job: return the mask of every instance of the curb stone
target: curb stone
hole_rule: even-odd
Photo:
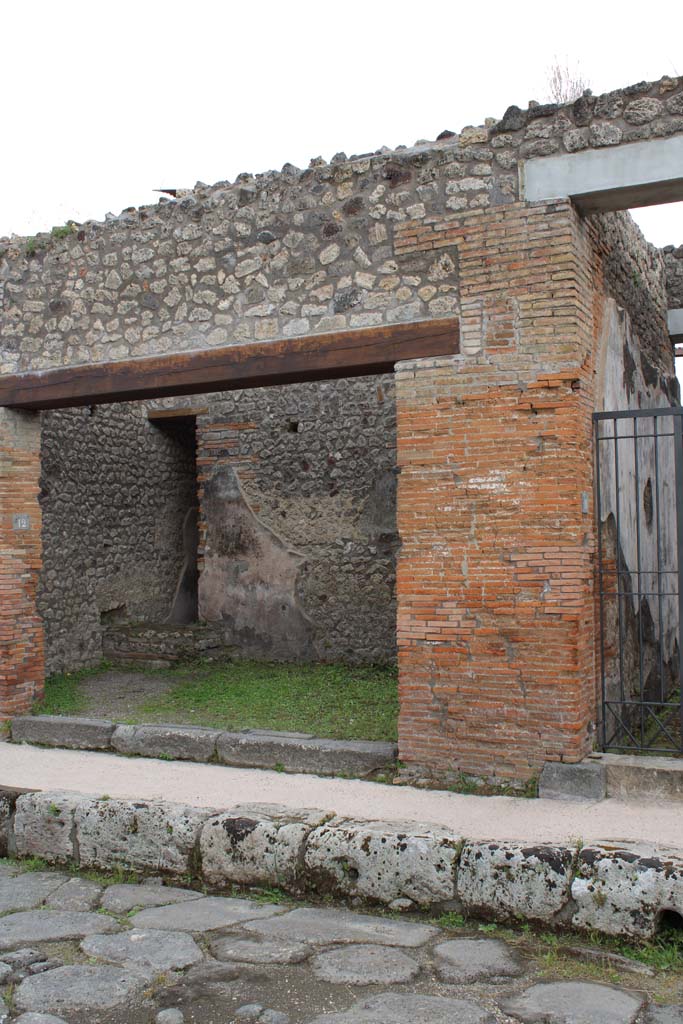
[[[128,756],[161,757],[205,763],[217,761],[223,765],[269,769],[284,767],[284,771],[327,775],[349,774],[362,776],[389,767],[399,757],[396,744],[377,741],[353,741],[318,738],[309,734],[253,730],[230,732],[202,727],[169,724],[127,725],[104,720],[61,716],[27,716],[14,717],[11,722],[11,742],[83,750],[105,750]]]
[[[197,882],[219,892],[235,884],[277,887],[295,894],[304,892],[359,897],[390,907],[397,900],[437,912],[456,910],[497,921],[528,920],[559,927],[646,939],[654,937],[665,910],[683,915],[683,856],[646,856],[624,847],[578,847],[568,844],[524,846],[514,843],[472,841],[439,827],[348,820],[310,809],[295,810],[274,805],[237,805],[229,809],[201,809],[163,801],[116,800],[56,791],[25,793],[0,802],[0,837],[20,857],[40,857],[49,862],[110,870],[116,867]]]

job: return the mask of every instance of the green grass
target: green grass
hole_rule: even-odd
[[[320,737],[346,739],[395,740],[397,733],[398,698],[396,668],[383,666],[303,665],[238,661],[229,663],[178,666],[170,670],[145,671],[175,683],[169,690],[134,706],[126,715],[126,723],[162,722],[192,724],[238,731],[253,728],[312,733]],[[45,697],[34,709],[37,714],[73,715],[102,713],[89,703],[84,679],[112,666],[104,664],[99,668],[55,675],[46,680]]]
[[[141,705],[136,716],[142,722],[152,715],[158,720],[178,720],[233,730],[252,728],[307,732],[323,737],[352,739],[395,740],[398,709],[397,678],[394,668],[366,666],[272,664],[248,661],[239,661],[218,667],[212,666],[185,675],[169,692]],[[183,674],[177,668],[173,674]]]
[[[101,669],[83,669],[78,671],[55,674],[46,679],[44,697],[34,705],[33,713],[49,715],[78,715],[86,711],[87,705],[87,699],[81,688],[81,681]]]

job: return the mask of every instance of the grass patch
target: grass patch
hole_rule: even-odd
[[[140,722],[153,720],[188,723],[237,730],[252,728],[305,732],[329,738],[396,740],[397,731],[398,698],[396,670],[392,667],[366,666],[275,664],[249,661],[236,662],[196,669],[188,675],[187,669],[173,669],[171,674],[182,677],[170,691],[142,704],[134,716]]]
[[[32,710],[34,714],[55,715],[78,715],[84,713],[87,709],[87,696],[82,685],[84,679],[107,669],[109,665],[103,662],[100,666],[93,668],[85,668],[77,671],[53,674],[45,680],[44,697],[36,703]]]
[[[161,722],[175,724],[189,724],[238,731],[250,728],[309,733],[326,738],[396,741],[397,734],[398,700],[397,669],[392,666],[353,666],[337,664],[286,664],[249,661],[222,663],[192,663],[161,670],[143,669],[144,675],[158,678],[163,685],[156,694],[127,702],[124,718],[102,706],[95,692],[89,694],[88,681],[114,666],[104,661],[99,667],[54,675],[46,680],[44,698],[33,707],[36,714],[67,715],[95,714],[132,724]]]

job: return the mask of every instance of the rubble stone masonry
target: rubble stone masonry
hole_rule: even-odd
[[[605,310],[617,302],[630,324],[620,372],[628,374],[633,347],[650,396],[678,399],[666,321],[665,263],[623,213],[583,219],[568,200],[528,204],[519,199],[522,162],[557,153],[622,145],[683,132],[683,80],[667,78],[559,107],[553,104],[508,109],[502,119],[410,147],[293,168],[197,188],[172,200],[51,235],[0,241],[0,372],[6,373],[457,315],[462,329],[459,356],[398,364],[395,375],[398,482],[397,606],[401,704],[400,756],[413,770],[443,775],[453,771],[526,780],[547,760],[578,761],[592,746],[596,719],[593,479],[591,416],[606,394],[603,359]],[[200,584],[200,609],[217,611],[230,584],[232,607],[244,609],[245,598],[221,560],[236,538],[212,531],[210,510],[228,509],[257,532],[266,567],[284,581],[295,578],[296,545],[283,542],[276,525],[290,495],[274,477],[290,468],[253,461],[246,435],[268,406],[266,398],[223,399],[199,427],[204,572]],[[8,605],[30,596],[38,566],[38,549],[23,550],[15,569],[3,510]],[[282,632],[307,637],[296,593],[287,582]],[[27,502],[34,502],[37,454],[30,449]],[[9,650],[25,636],[9,619],[4,633]],[[0,472],[0,488],[17,472],[18,454]],[[11,417],[0,425],[3,446],[11,447]],[[13,685],[24,686],[26,678],[13,654]],[[287,460],[311,460],[275,441]],[[392,575],[389,562],[379,570],[380,586]],[[323,518],[332,515],[328,488]],[[291,421],[306,422],[299,407]]]

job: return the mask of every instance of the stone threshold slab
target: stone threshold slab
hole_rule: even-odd
[[[599,801],[609,797],[624,801],[650,801],[683,802],[683,758],[603,753],[593,754],[576,764],[550,762],[545,765],[539,780],[539,796],[546,799]]]
[[[166,724],[144,725],[127,725],[101,719],[46,715],[14,717],[10,727],[11,742],[79,750],[106,751],[126,755],[221,764],[228,766],[283,770],[289,772],[335,775],[365,776],[393,765],[398,757],[397,746],[388,742],[338,740],[318,738],[310,734],[254,730],[231,732],[201,727]]]
[[[666,912],[683,915],[683,851],[666,856],[624,845],[571,843],[541,844],[473,839],[453,829],[407,822],[392,823],[345,818],[328,811],[267,804],[238,804],[229,808],[200,808],[159,800],[122,800],[61,791],[22,793],[4,789],[0,803],[0,855],[40,858],[51,864],[67,864],[84,869],[123,869],[175,879],[190,879],[214,892],[230,890],[233,885],[276,887],[293,894],[327,895],[386,906],[396,910],[452,911],[500,922],[525,920],[553,928],[646,938],[654,937]]]

